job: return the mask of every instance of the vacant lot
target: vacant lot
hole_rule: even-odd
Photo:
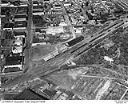
[[[38,46],[34,46],[32,49],[32,53],[31,54],[32,60],[37,60],[42,57],[55,50],[55,46],[51,45],[36,45]]]

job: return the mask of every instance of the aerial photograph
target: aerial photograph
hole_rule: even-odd
[[[0,0],[0,100],[128,100],[128,0]]]

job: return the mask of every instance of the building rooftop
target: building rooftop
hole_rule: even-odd
[[[5,100],[49,100],[46,98],[38,94],[30,89],[25,89],[24,91],[18,94],[13,95],[13,97],[10,97],[9,93],[8,95],[5,95]],[[9,96],[8,95],[9,95]],[[12,95],[11,96],[12,96]]]

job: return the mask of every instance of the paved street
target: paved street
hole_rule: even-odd
[[[26,46],[24,54],[25,52],[25,69],[24,67],[25,71],[27,70],[29,66],[28,66],[31,60],[31,56],[30,58],[31,52],[31,47],[33,38],[33,34],[32,30],[33,26],[33,24],[32,20],[33,22],[32,17],[32,8],[33,8],[32,4],[32,0],[29,0],[28,9],[29,10],[28,15],[27,28],[27,34],[28,32],[26,39]]]

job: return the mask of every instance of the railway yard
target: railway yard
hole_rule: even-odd
[[[0,38],[0,98],[6,100],[75,100],[128,100],[128,4],[127,0],[0,0],[0,31],[1,29]]]

